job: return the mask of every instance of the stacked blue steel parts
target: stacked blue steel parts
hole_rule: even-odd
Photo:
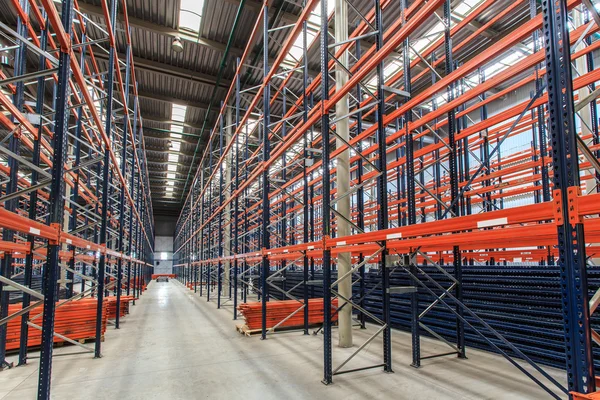
[[[537,362],[559,368],[565,368],[564,338],[560,300],[558,267],[553,265],[467,265],[463,266],[464,303],[528,356]],[[437,333],[451,341],[455,341],[455,316],[442,306],[438,305],[428,313],[423,322]],[[410,298],[404,295],[392,295],[391,309],[392,325],[395,329],[410,331]],[[373,291],[365,299],[365,309],[380,317],[382,309],[381,290],[373,287],[381,280],[372,272],[365,275],[365,292]],[[494,351],[483,339],[466,327],[466,340],[467,346],[488,351]],[[590,266],[588,272],[590,298],[600,285],[600,267]],[[288,271],[286,275],[285,287],[292,288],[302,281],[302,271]],[[409,286],[408,279],[400,274],[392,274],[392,286]],[[420,313],[434,300],[420,289]],[[420,266],[440,283],[447,283],[440,273],[435,273],[432,267]],[[594,347],[594,362],[596,371],[600,371],[600,349]],[[269,295],[273,298],[281,299],[282,293],[272,288]],[[600,319],[596,316],[592,316],[592,327],[600,328]],[[322,297],[322,287],[314,286],[314,297]],[[302,287],[292,290],[293,295],[302,296]],[[423,342],[422,346],[423,354],[427,354],[427,343]],[[452,266],[446,266],[446,270],[452,274]],[[314,279],[322,279],[318,270]],[[332,279],[336,279],[337,275],[336,271],[332,271]],[[358,298],[358,291],[355,287],[355,297]],[[512,352],[496,343],[505,351]],[[427,332],[421,331],[422,335],[428,336]],[[283,282],[276,282],[280,287]]]

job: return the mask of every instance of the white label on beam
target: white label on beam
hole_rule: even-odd
[[[387,240],[402,238],[402,233],[395,233],[391,234],[388,234],[386,237]]]
[[[514,257],[513,260],[513,262],[522,262],[522,257]]]
[[[306,248],[309,250],[310,250],[314,249],[314,246],[312,245],[310,245]]]
[[[346,241],[341,241],[336,244],[340,246],[346,245]]]
[[[494,226],[503,225],[507,224],[508,222],[506,217],[502,218],[492,219],[488,220],[480,221],[477,223],[477,227],[480,228],[490,227]]]
[[[34,125],[40,125],[42,122],[41,116],[40,114],[30,113],[25,113],[25,116],[28,121],[29,122]]]
[[[67,244],[72,244],[72,240],[67,238],[66,241]]]
[[[31,227],[30,226],[29,233],[36,235],[40,235],[41,231],[38,229]]]

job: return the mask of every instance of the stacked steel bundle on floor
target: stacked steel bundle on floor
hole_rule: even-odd
[[[267,303],[267,329],[274,331],[279,328],[303,327],[304,319],[303,314],[298,312],[294,313],[298,308],[298,303],[294,300],[284,300],[278,301],[274,300]],[[262,328],[262,304],[259,302],[247,302],[239,305],[238,308],[241,314],[244,318],[246,327],[250,330],[258,330]],[[309,325],[322,324],[324,312],[322,299],[310,299],[308,303],[309,313]],[[337,299],[331,303],[332,313],[337,307]],[[338,318],[332,318],[333,322]]]

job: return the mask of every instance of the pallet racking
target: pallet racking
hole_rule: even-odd
[[[442,354],[466,358],[465,327],[556,399],[572,391],[587,393],[595,391],[592,343],[600,338],[589,321],[600,300],[600,295],[587,289],[587,273],[597,252],[599,201],[597,192],[599,144],[596,83],[600,75],[594,64],[600,16],[590,2],[577,0],[508,2],[500,0],[465,2],[436,0],[393,3],[385,0],[351,2],[334,18],[345,18],[353,30],[344,41],[328,33],[333,16],[332,0],[287,1],[300,14],[295,24],[283,25],[269,15],[269,5],[266,1],[243,55],[237,62],[234,79],[209,138],[177,225],[175,239],[177,277],[206,293],[207,300],[216,295],[219,308],[231,298],[235,307],[253,291],[262,303],[262,340],[277,328],[266,325],[266,309],[271,293],[299,302],[297,311],[308,315],[308,302],[318,284],[324,299],[324,384],[332,384],[334,375],[375,367],[392,373],[390,299],[408,296],[410,302],[413,366],[432,356],[420,356],[420,334],[428,334],[447,344],[452,351]],[[568,387],[553,379],[543,368],[463,301],[463,271],[476,263],[519,265],[525,261],[542,266],[558,264]],[[338,310],[351,306],[363,328],[367,320],[378,327],[372,336],[341,364],[333,366],[331,304],[334,297],[341,301]],[[344,370],[347,363],[378,336],[382,337],[382,363]],[[456,321],[451,336],[427,325],[432,310],[442,308]],[[259,39],[262,27],[263,64],[249,59],[252,43]],[[343,191],[339,168],[349,152],[350,188]],[[381,315],[368,311],[363,302],[377,289]],[[319,55],[320,75],[310,77],[308,52]],[[337,273],[338,259],[349,253],[353,264],[348,272]],[[303,279],[292,287],[286,287],[286,272],[302,271]],[[242,89],[241,80],[247,75],[260,79],[257,86]],[[343,120],[349,123],[351,136],[347,140],[336,130]],[[340,201],[349,198],[352,206],[350,216],[339,210]],[[340,114],[335,105],[347,101],[350,111]],[[494,24],[503,24],[503,31],[484,35]],[[394,277],[403,277],[409,285],[391,286]],[[350,234],[338,235],[341,224],[350,227]],[[498,107],[501,98],[511,99],[510,106]],[[350,296],[339,288],[350,280]],[[364,285],[367,272],[371,280],[370,290]],[[523,360],[532,368],[524,368],[515,358]],[[291,294],[301,287],[302,297]],[[310,332],[305,316],[304,333]]]
[[[116,297],[114,326],[118,329],[122,294],[138,297],[151,271],[153,240],[153,219],[144,147],[142,120],[138,105],[137,86],[131,48],[126,3],[115,0],[102,3],[104,18],[97,22],[81,11],[76,0],[52,1],[11,0],[10,5],[17,13],[16,30],[0,22],[2,56],[0,109],[2,190],[0,216],[3,254],[0,277],[0,360],[2,368],[10,366],[6,358],[6,328],[9,321],[19,318],[21,322],[19,365],[28,363],[28,329],[42,330],[38,393],[40,399],[50,398],[51,369],[54,335],[101,358],[102,326],[104,298],[112,294]],[[93,348],[54,332],[56,310],[83,298],[96,298],[95,344]],[[127,47],[127,59],[119,60],[115,54],[117,24],[123,29]],[[8,314],[9,296],[13,291],[22,292],[22,308],[17,312]],[[32,277],[40,277],[43,285],[41,292],[32,288]],[[116,21],[117,7],[123,7],[124,20]],[[29,312],[43,304],[44,313],[34,315]],[[109,61],[101,62],[95,55],[107,53]]]

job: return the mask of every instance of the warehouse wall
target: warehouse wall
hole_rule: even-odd
[[[155,241],[155,249],[154,258],[155,262],[154,269],[154,273],[172,273],[173,265],[173,236],[156,236]],[[166,255],[166,260],[164,259],[163,255]]]

